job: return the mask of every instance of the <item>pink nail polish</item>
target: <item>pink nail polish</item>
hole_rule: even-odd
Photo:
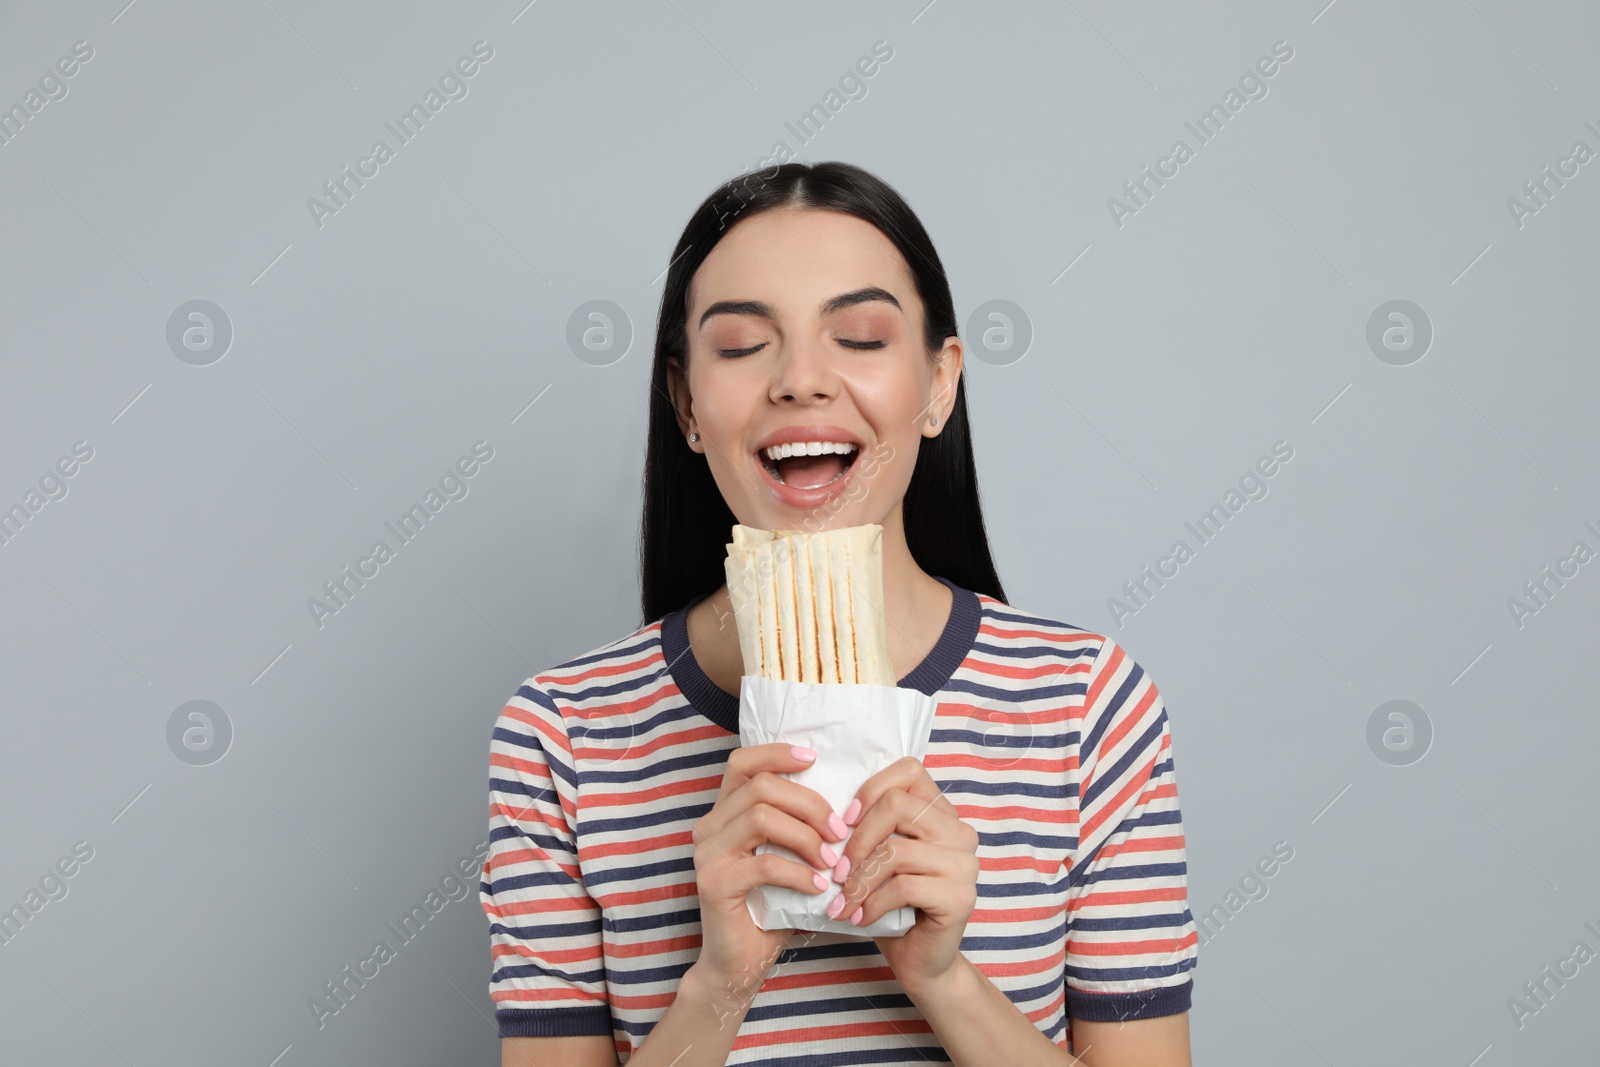
[[[823,843],[820,848],[820,853],[825,865],[832,867],[838,863],[838,855],[828,844]]]
[[[834,869],[834,879],[836,882],[843,883],[848,875],[851,865],[849,855],[843,855]]]
[[[864,910],[864,905],[857,908],[851,916],[850,921],[853,925],[861,926]]]
[[[829,883],[823,877],[820,873],[814,874],[814,883],[819,891],[825,891],[828,887]]]
[[[829,820],[829,827],[835,836],[842,839],[848,834],[849,826],[835,813],[830,813]]]
[[[828,905],[827,913],[830,918],[837,918],[839,914],[843,909],[845,902],[845,896],[841,893]]]
[[[844,820],[847,825],[854,826],[860,814],[861,808],[861,803],[858,797],[852,800],[844,815]]]

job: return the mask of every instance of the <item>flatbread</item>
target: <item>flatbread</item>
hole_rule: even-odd
[[[806,542],[814,600],[814,616],[816,621],[819,680],[824,683],[837,684],[842,681],[839,672],[833,604],[829,541],[823,538],[811,538]]]
[[[724,565],[746,673],[779,680],[832,684],[896,684],[890,662],[883,602],[882,527],[877,523],[820,532],[768,531],[735,524]]]

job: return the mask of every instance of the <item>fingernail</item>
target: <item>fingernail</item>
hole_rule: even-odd
[[[817,758],[817,752],[812,749],[796,745],[791,747],[791,751],[794,758],[806,761],[811,761]]]
[[[837,918],[845,904],[845,896],[841,893],[828,905],[827,913],[830,918]]]
[[[824,843],[820,847],[820,852],[825,865],[830,867],[836,865],[838,861],[838,856],[828,844]]]
[[[844,855],[839,860],[834,869],[834,873],[833,877],[836,882],[843,883],[847,876],[851,865],[849,855]]]
[[[860,926],[864,912],[864,905],[857,908],[851,916],[850,921],[853,925]]]
[[[819,891],[823,891],[827,889],[829,885],[828,881],[819,873],[814,875],[814,883]]]
[[[829,822],[830,830],[834,833],[836,837],[843,838],[847,835],[849,828],[845,822],[841,819],[837,813],[830,813]]]
[[[860,814],[861,804],[859,797],[852,800],[844,815],[844,822],[853,827]]]

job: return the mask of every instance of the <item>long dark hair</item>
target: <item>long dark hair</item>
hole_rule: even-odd
[[[897,247],[909,267],[925,312],[925,345],[931,357],[959,332],[948,280],[926,230],[901,196],[887,183],[855,165],[834,161],[813,164],[789,162],[727,181],[704,200],[691,217],[673,250],[659,309],[652,376],[640,546],[641,600],[644,622],[656,620],[725,583],[724,559],[736,520],[715,483],[705,457],[689,448],[678,426],[668,387],[668,358],[687,368],[687,298],[691,277],[734,222],[779,207],[825,209],[852,215],[876,226]],[[1005,602],[1005,597],[989,548],[981,512],[966,406],[963,373],[958,381],[953,409],[942,433],[922,440],[901,509],[906,538],[913,559],[925,572]]]

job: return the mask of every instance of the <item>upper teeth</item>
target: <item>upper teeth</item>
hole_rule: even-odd
[[[799,455],[817,455],[833,453],[846,454],[854,451],[858,446],[848,442],[832,442],[813,441],[809,442],[796,442],[770,446],[763,451],[771,461]]]

